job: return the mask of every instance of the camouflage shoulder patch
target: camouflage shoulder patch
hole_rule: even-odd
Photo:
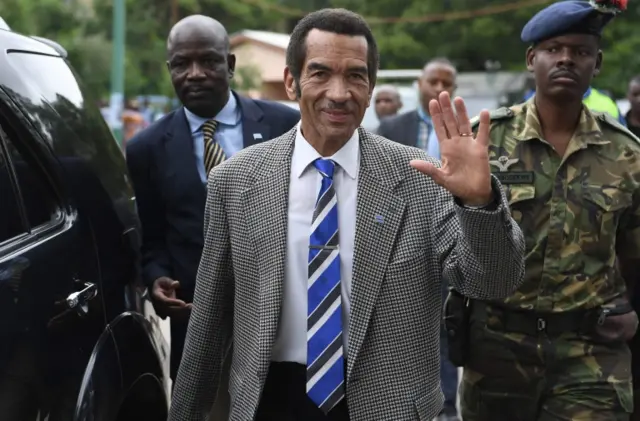
[[[624,135],[628,138],[632,140],[637,144],[640,145],[640,139],[633,134],[628,128],[623,125],[617,120],[613,118],[610,114],[601,112],[597,112],[591,111],[598,121],[604,123],[608,127]]]
[[[501,107],[501,108],[494,110],[490,112],[490,118],[491,122],[497,121],[514,117],[514,112],[510,108],[506,107]],[[476,130],[479,124],[479,116],[474,116],[470,121],[472,130]]]

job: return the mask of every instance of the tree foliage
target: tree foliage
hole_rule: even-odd
[[[164,61],[166,56],[166,38],[173,21],[172,10],[177,10],[177,17],[200,13],[215,17],[225,25],[230,33],[244,29],[288,31],[304,13],[322,7],[344,7],[373,18],[412,17],[481,9],[488,6],[511,3],[515,0],[344,0],[126,0],[127,13],[126,36],[126,95],[173,93]],[[482,71],[487,60],[500,61],[502,69],[524,70],[524,54],[527,47],[518,38],[523,25],[544,3],[503,13],[463,19],[416,23],[412,22],[383,23],[371,21],[380,48],[382,68],[420,68],[430,57],[447,56],[459,65],[460,71]],[[108,95],[110,84],[112,15],[113,0],[0,0],[0,10],[5,21],[15,30],[26,34],[47,37],[60,43],[68,50],[70,59],[87,86],[101,96]],[[631,2],[629,10],[608,26],[603,37],[604,67],[594,85],[620,95],[624,93],[627,79],[640,72],[640,32],[636,29],[640,17],[640,4]],[[241,70],[245,75],[244,85],[251,79],[249,70]]]

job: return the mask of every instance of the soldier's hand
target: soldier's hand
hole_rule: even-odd
[[[154,281],[151,293],[151,300],[157,315],[163,319],[167,317],[179,317],[188,316],[193,305],[177,298],[176,291],[180,286],[180,282],[167,277],[160,277]]]

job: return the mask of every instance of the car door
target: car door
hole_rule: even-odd
[[[56,160],[25,130],[20,130],[20,119],[7,113],[5,107],[0,107],[0,419],[15,421],[31,421],[35,420],[64,421],[72,419],[82,378],[97,339],[105,327],[105,318],[100,298],[99,269],[97,263],[95,245],[77,212],[65,195],[65,190],[56,167]]]

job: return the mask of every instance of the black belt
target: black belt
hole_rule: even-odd
[[[544,334],[551,336],[557,336],[569,332],[587,334],[593,332],[601,317],[602,312],[600,308],[588,310],[579,310],[557,313],[543,313],[532,311],[523,311],[503,308],[475,300],[472,305],[472,317],[477,320],[485,322],[490,329],[524,334],[532,336]],[[489,316],[496,318],[489,321]]]

